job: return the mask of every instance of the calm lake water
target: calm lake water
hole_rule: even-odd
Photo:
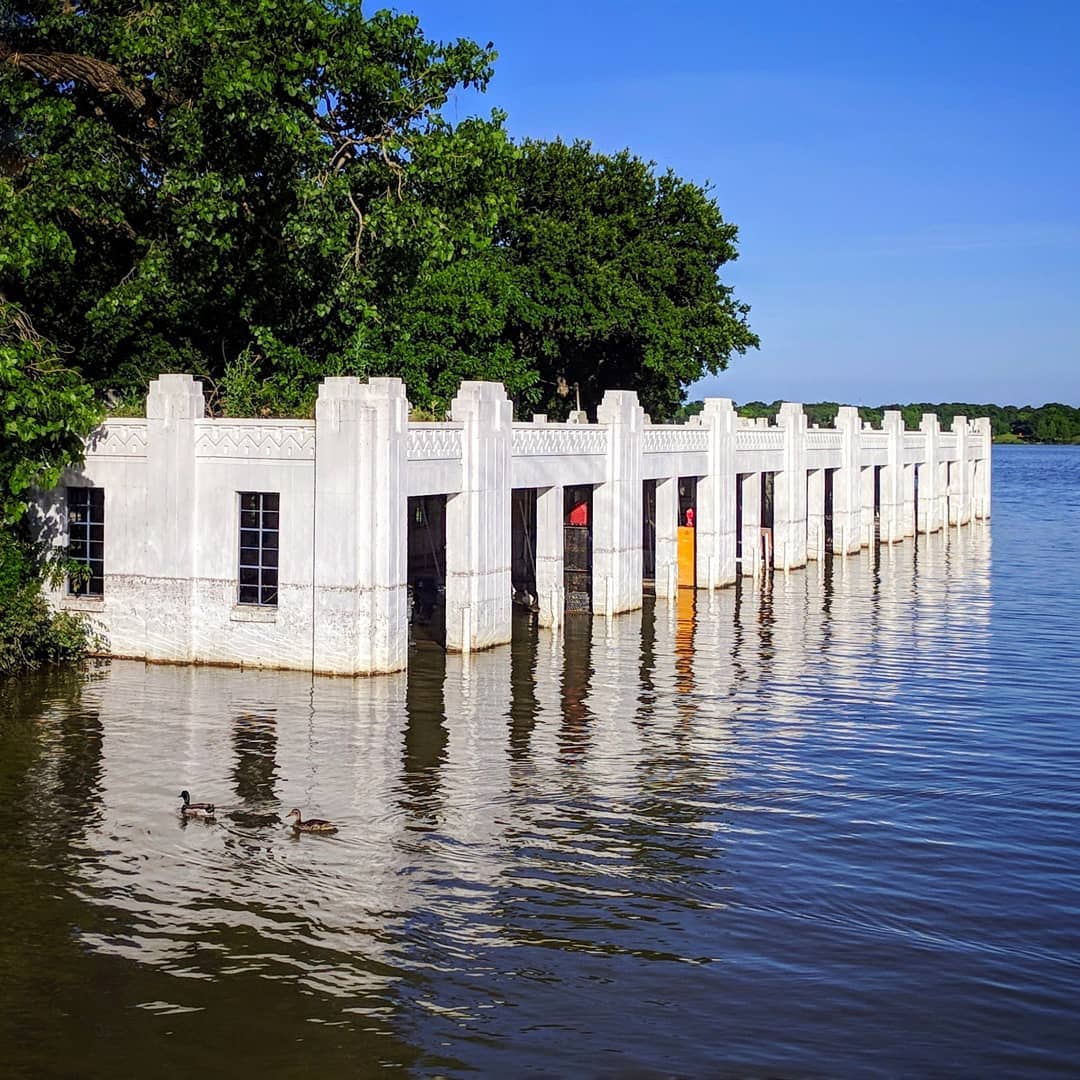
[[[356,681],[120,662],[0,684],[0,1057],[7,1076],[362,1076],[393,1066],[412,1076],[729,1076],[1060,1075],[1080,1070],[1080,662],[1080,448],[996,448],[993,521],[746,586],[612,620],[572,620],[563,639],[521,625],[514,646],[464,659],[417,647],[408,676]],[[283,818],[293,805],[339,823],[336,837],[293,836]],[[216,824],[179,821],[179,790],[219,804]]]

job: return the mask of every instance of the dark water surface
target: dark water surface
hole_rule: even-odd
[[[748,586],[612,620],[573,620],[563,639],[522,627],[513,647],[464,659],[418,648],[408,676],[355,681],[122,662],[0,685],[0,1065],[8,1076],[364,1076],[391,1065],[410,1075],[727,1076],[1058,1075],[1080,1070],[1080,649],[1080,448],[996,448],[994,521]],[[291,806],[336,820],[337,837],[293,836],[283,821]],[[177,791],[220,804],[215,825],[179,821]]]

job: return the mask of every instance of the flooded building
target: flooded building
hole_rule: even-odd
[[[404,669],[411,626],[422,627],[451,652],[469,652],[509,642],[515,601],[533,611],[542,626],[558,628],[573,611],[612,617],[640,608],[646,579],[661,599],[675,600],[681,588],[715,590],[774,569],[787,572],[819,559],[987,518],[990,513],[990,421],[956,417],[948,432],[928,413],[917,431],[905,430],[900,412],[887,412],[880,430],[861,423],[854,407],[841,407],[833,429],[809,429],[801,405],[784,403],[774,423],[741,421],[729,399],[708,399],[701,414],[682,425],[652,424],[630,391],[608,391],[593,423],[516,422],[501,383],[463,382],[445,423],[411,422],[405,386],[397,379],[327,378],[320,388],[314,420],[205,419],[202,386],[189,376],[164,375],[151,384],[145,419],[110,419],[89,438],[85,460],[37,503],[40,534],[87,568],[51,594],[56,607],[88,613],[108,655],[181,663],[221,663],[357,676]]]

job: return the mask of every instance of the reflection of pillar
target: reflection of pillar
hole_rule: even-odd
[[[511,703],[511,648],[497,648],[471,656],[447,656],[444,689],[446,727],[448,732],[447,765],[442,777],[445,802],[441,812],[440,829],[459,843],[446,845],[439,858],[462,879],[474,882],[489,882],[503,871],[503,864],[493,853],[501,849],[500,839],[505,826],[502,816],[491,811],[504,803],[510,786],[507,718]]]
[[[938,463],[940,436],[940,427],[937,415],[933,413],[923,413],[920,428],[925,440],[924,459],[919,468],[918,503],[918,516],[921,531],[927,534],[937,531],[941,527],[940,506],[940,472]]]
[[[673,477],[656,480],[655,530],[655,595],[659,598],[673,599],[678,593],[678,558],[679,478]]]
[[[538,489],[536,508],[536,585],[539,611],[538,620],[540,626],[557,627],[562,623],[565,605],[564,581],[564,489],[561,485]]]
[[[583,761],[585,768],[577,779],[588,782],[597,795],[637,790],[640,783],[640,762],[643,736],[640,727],[633,721],[641,699],[639,658],[644,609],[617,620],[593,619],[590,655],[590,674],[585,702],[590,718],[588,726],[589,741],[599,749]],[[683,589],[678,601],[661,606],[662,615],[682,602],[681,596],[693,596],[692,590]]]
[[[783,433],[784,468],[775,474],[773,536],[775,565],[785,570],[804,566],[807,559],[807,515],[806,492],[807,457],[807,420],[801,404],[783,403],[780,408],[776,423]]]
[[[825,469],[817,469],[807,473],[807,560],[823,559],[825,552]]]
[[[736,556],[736,502],[735,433],[737,419],[732,400],[724,398],[705,399],[701,422],[708,432],[708,474],[698,479],[696,516],[697,570],[697,584],[699,588],[713,589],[734,583],[737,577]]]
[[[880,469],[880,541],[887,544],[901,541],[904,535],[904,504],[903,489],[904,473],[903,458],[904,426],[901,412],[890,409],[884,413],[883,428],[887,436],[887,464]]]
[[[406,489],[408,405],[401,380],[377,377],[364,384],[354,377],[334,377],[323,381],[316,404],[317,443],[316,464],[315,595],[316,621],[313,640],[313,664],[317,671],[338,674],[370,674],[400,670],[406,666],[408,641],[407,560],[408,515]]]
[[[741,492],[742,520],[742,564],[741,571],[744,576],[755,576],[761,572],[761,519],[762,515],[761,496],[761,473],[754,472],[737,476]]]
[[[452,404],[451,417],[465,426],[462,435],[462,490],[447,500],[446,539],[446,643],[448,650],[467,652],[511,641],[512,618],[511,547],[511,469],[512,407],[501,384],[463,381]]]
[[[193,656],[192,630],[195,545],[198,532],[195,526],[195,423],[204,415],[205,405],[201,386],[189,375],[166,374],[151,382],[147,403],[146,489],[148,493],[145,538],[146,659],[155,660],[190,661]],[[168,618],[159,618],[159,612],[168,612]]]
[[[857,409],[851,406],[841,406],[838,410],[834,425],[841,434],[841,467],[834,470],[833,483],[833,553],[845,555],[858,552],[862,542],[861,527],[861,511],[862,499],[860,458],[861,454],[861,426]]]
[[[596,486],[594,493],[593,554],[593,612],[609,615],[640,608],[642,600],[642,516],[643,502],[642,457],[643,412],[633,391],[608,390],[597,411],[598,422],[608,427],[608,450],[605,483]]]

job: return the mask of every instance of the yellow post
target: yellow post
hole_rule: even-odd
[[[680,588],[694,588],[696,583],[696,538],[695,529],[690,526],[678,526],[678,584]]]

